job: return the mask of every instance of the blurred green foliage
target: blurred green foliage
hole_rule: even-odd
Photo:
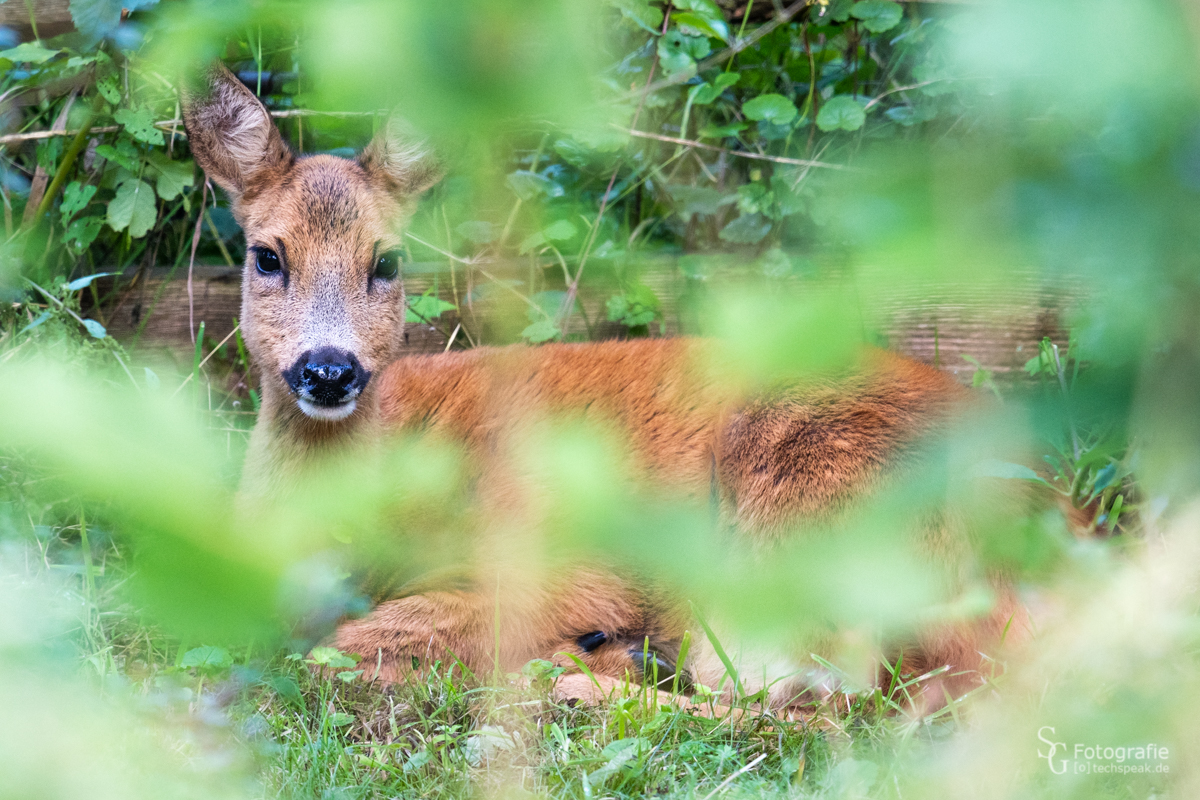
[[[824,796],[1188,796],[1195,774],[1197,524],[1186,511],[1200,485],[1200,18],[1184,0],[1018,2],[992,6],[840,0],[807,4],[617,1],[385,3],[75,2],[78,32],[0,50],[0,111],[7,133],[0,162],[6,233],[0,256],[0,698],[30,725],[0,735],[1,796],[76,796],[84,769],[115,796],[212,793],[211,775],[182,765],[141,778],[121,765],[156,764],[156,744],[111,738],[141,725],[123,715],[140,691],[169,711],[212,712],[213,684],[238,696],[243,741],[260,745],[271,790],[314,798],[405,791],[461,796],[491,762],[505,791],[523,783],[532,762],[535,791],[572,796],[717,793],[741,769],[743,791]],[[727,551],[701,509],[674,506],[633,485],[607,432],[550,423],[529,438],[526,468],[552,491],[547,559],[624,558],[667,579],[752,638],[830,624],[903,634],[919,619],[962,619],[989,605],[984,568],[1000,566],[1017,575],[1035,607],[1052,607],[1034,656],[997,677],[975,708],[954,703],[936,718],[906,720],[891,690],[827,700],[811,730],[769,720],[717,732],[685,716],[625,702],[595,715],[558,709],[541,725],[481,714],[478,690],[440,673],[402,695],[356,694],[356,684],[303,670],[301,653],[340,615],[363,610],[364,597],[344,576],[371,561],[406,579],[461,560],[466,491],[458,452],[421,439],[314,473],[290,506],[238,516],[234,491],[252,395],[225,388],[204,359],[221,349],[201,335],[195,362],[171,369],[113,341],[97,314],[149,266],[200,262],[236,262],[242,247],[225,198],[204,188],[178,125],[177,89],[199,64],[220,56],[264,99],[297,150],[343,153],[361,145],[393,106],[432,139],[452,170],[415,219],[408,245],[415,262],[447,260],[434,290],[408,299],[414,324],[490,296],[513,298],[513,324],[491,330],[488,343],[569,339],[580,285],[605,292],[605,317],[631,335],[661,335],[664,301],[643,277],[667,256],[694,331],[715,335],[722,376],[754,388],[846,366],[877,328],[870,298],[951,282],[967,290],[1035,277],[1077,287],[1066,347],[1045,341],[1027,363],[1030,383],[1009,385],[979,366],[973,382],[998,402],[931,449],[927,472],[879,497],[839,531],[815,531],[764,559]],[[1169,745],[1169,773],[1054,772],[1037,732],[1048,725],[1064,743]],[[948,502],[974,524],[982,561],[964,576],[920,562],[901,533]],[[1073,540],[1055,514],[1025,518],[966,478],[1050,487],[1083,516],[1088,537]],[[520,278],[476,276],[470,295],[453,270],[506,259],[529,265]],[[362,668],[344,655],[312,650],[317,664],[349,675]],[[217,359],[251,369],[234,339]],[[93,759],[58,767],[62,746]]]

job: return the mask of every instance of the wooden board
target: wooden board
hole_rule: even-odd
[[[1018,376],[1044,336],[1065,346],[1069,308],[1080,298],[1080,288],[1069,283],[1047,283],[1031,272],[978,282],[923,282],[877,291],[863,291],[861,301],[875,331],[891,349],[943,368],[968,381],[976,368],[962,357],[968,355],[1002,379]],[[168,269],[156,269],[120,292],[118,301],[96,313],[114,337],[128,344],[137,338],[137,347],[164,349],[181,361],[190,362],[192,351],[185,266],[170,281]],[[408,354],[444,351],[449,338],[461,321],[474,341],[512,340],[526,323],[524,300],[501,290],[489,292],[489,298],[465,302],[463,298],[485,280],[480,276],[468,276],[460,265],[454,277],[463,318],[450,311],[434,324],[408,324],[402,349]],[[206,322],[206,338],[221,339],[229,334],[241,312],[240,268],[197,266],[194,274],[191,306],[195,323]],[[687,292],[687,280],[671,261],[659,261],[641,275],[662,300],[667,336],[697,331],[695,312],[677,300]],[[591,325],[591,338],[614,338],[625,334],[623,326],[605,321],[605,305],[611,290],[581,290],[579,301]],[[444,265],[414,264],[407,266],[405,285],[410,296],[425,292],[437,278],[440,297],[453,301],[451,283]],[[708,291],[718,291],[739,278],[717,274],[705,283]],[[525,276],[514,267],[490,265],[487,271],[499,278]],[[587,334],[583,317],[576,313],[571,320],[570,333]],[[866,286],[877,286],[869,269],[855,279]],[[467,337],[459,332],[455,345],[464,346]],[[848,308],[848,313],[863,314],[864,309]]]

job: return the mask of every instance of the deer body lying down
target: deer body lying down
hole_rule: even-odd
[[[854,374],[755,397],[738,396],[697,365],[705,344],[685,339],[489,349],[397,359],[405,301],[398,263],[399,236],[419,194],[439,178],[430,157],[387,126],[356,161],[320,155],[298,159],[284,144],[261,103],[228,72],[210,72],[207,89],[185,98],[184,116],[194,156],[211,178],[228,191],[249,244],[243,284],[242,334],[262,376],[262,405],[246,464],[244,491],[267,495],[304,461],[329,449],[363,446],[393,430],[430,429],[462,443],[475,458],[480,507],[503,524],[482,526],[507,532],[538,523],[527,507],[528,491],[507,455],[528,420],[559,412],[602,420],[620,430],[636,473],[678,494],[715,500],[725,521],[749,542],[769,542],[798,520],[823,518],[853,504],[902,467],[924,438],[947,425],[965,391],[935,369],[882,352],[866,353]],[[464,587],[436,587],[384,602],[363,619],[343,623],[335,633],[338,648],[360,654],[382,679],[399,679],[410,668],[453,655],[477,673],[489,672],[498,653],[502,669],[511,670],[536,657],[564,662],[563,653],[575,654],[597,674],[617,677],[654,665],[663,675],[674,669],[684,631],[694,627],[681,599],[618,570],[592,565],[524,576],[497,614],[494,582]],[[970,672],[1016,612],[1010,600],[981,622],[924,632],[905,650],[906,673],[945,665]],[[682,668],[702,683],[715,683],[724,668],[699,645]],[[933,540],[928,557],[952,560]],[[506,567],[520,579],[520,553]],[[795,686],[773,693],[783,699]]]

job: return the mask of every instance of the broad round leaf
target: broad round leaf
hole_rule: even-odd
[[[759,96],[743,104],[743,113],[747,118],[758,121],[765,121],[778,125],[784,125],[794,120],[798,112],[793,102],[782,95],[772,93]]]
[[[863,0],[854,5],[850,12],[851,16],[861,21],[864,28],[873,33],[882,33],[896,26],[901,20],[903,12],[899,3],[888,0]]]
[[[862,127],[865,122],[866,114],[862,104],[850,96],[840,95],[830,99],[823,104],[817,117],[817,126],[823,131],[829,132],[840,129],[849,131],[853,131]]]

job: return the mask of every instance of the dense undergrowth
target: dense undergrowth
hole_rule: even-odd
[[[1194,796],[1200,676],[1196,658],[1199,414],[1200,101],[1194,11],[1174,2],[1032,3],[1000,8],[866,0],[787,4],[686,2],[361,4],[351,13],[318,3],[135,3],[125,20],[105,3],[74,1],[80,31],[0,50],[4,240],[0,255],[0,546],[0,796],[571,797],[1131,797]],[[472,679],[446,667],[413,684],[381,690],[351,679],[367,666],[330,650],[309,650],[330,621],[366,602],[346,576],[354,547],[386,553],[406,568],[442,566],[426,546],[378,524],[379,486],[405,486],[401,509],[425,513],[452,544],[457,487],[454,455],[418,442],[400,442],[394,463],[352,465],[302,507],[247,525],[230,511],[256,398],[253,367],[236,332],[219,342],[194,319],[195,347],[166,357],[133,332],[117,342],[107,313],[163,266],[180,281],[194,265],[239,263],[244,245],[223,195],[204,186],[177,123],[180,76],[219,55],[266,101],[297,151],[347,154],[397,106],[444,154],[450,177],[423,201],[407,237],[407,266],[433,287],[408,301],[410,323],[445,327],[446,347],[663,334],[667,305],[680,310],[675,328],[725,342],[729,380],[755,384],[835,368],[880,331],[869,297],[949,282],[969,294],[1026,278],[1079,286],[1067,315],[1070,342],[1040,342],[1022,384],[978,368],[973,382],[995,413],[948,443],[940,472],[892,497],[836,548],[808,547],[748,566],[704,541],[691,511],[648,504],[586,435],[562,431],[535,454],[560,483],[566,546],[614,553],[680,582],[760,635],[811,619],[905,632],[906,619],[966,619],[991,601],[981,581],[943,597],[894,544],[894,531],[971,473],[1046,488],[1075,515],[1071,532],[1057,514],[991,518],[981,531],[982,567],[1010,570],[1041,623],[1030,652],[929,718],[909,714],[903,682],[867,687],[847,668],[839,689],[788,720],[757,709],[713,719],[658,703],[638,687],[599,709],[552,702],[547,665]],[[998,441],[1028,458],[976,464]],[[603,312],[576,304],[582,291],[600,295]],[[665,262],[673,283],[648,280]],[[350,512],[337,493],[365,500]]]

